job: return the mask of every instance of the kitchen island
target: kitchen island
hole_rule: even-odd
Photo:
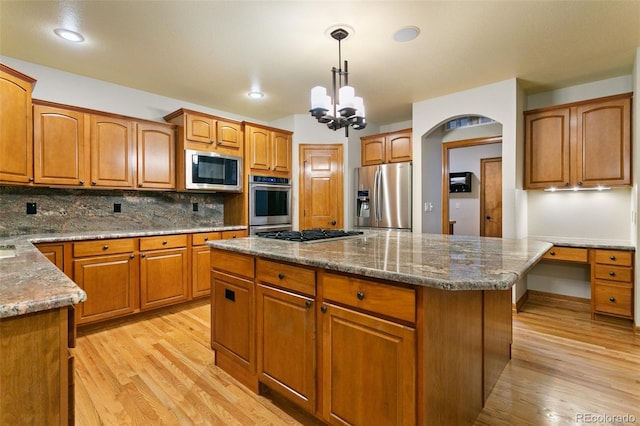
[[[418,424],[427,425],[472,424],[510,357],[511,337],[511,289],[541,258],[551,246],[548,242],[442,235],[368,231],[362,236],[311,243],[299,243],[254,237],[212,242],[212,346],[216,353],[216,363],[257,393],[265,385],[295,402],[324,421],[334,424]]]

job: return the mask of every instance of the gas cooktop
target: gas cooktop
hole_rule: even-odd
[[[311,230],[292,231],[257,232],[256,236],[260,237],[297,242],[309,242],[344,237],[348,237],[362,235],[364,232],[356,231],[349,231],[333,229],[309,229]]]

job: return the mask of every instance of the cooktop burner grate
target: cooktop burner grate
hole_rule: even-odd
[[[293,231],[284,231],[262,232],[255,234],[259,237],[298,242],[305,242],[352,236],[362,235],[364,232],[356,231],[349,231],[334,229],[309,229],[311,230]]]

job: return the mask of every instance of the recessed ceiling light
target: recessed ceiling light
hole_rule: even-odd
[[[248,96],[253,99],[259,99],[264,97],[264,94],[261,92],[253,91],[248,93]]]
[[[62,28],[58,28],[54,30],[54,33],[58,36],[68,41],[75,42],[79,43],[84,41],[86,39],[80,33],[70,30]]]
[[[421,30],[417,27],[412,26],[408,26],[400,29],[394,33],[393,37],[395,41],[400,42],[405,42],[413,40],[419,36]]]

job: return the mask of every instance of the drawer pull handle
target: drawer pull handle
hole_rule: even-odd
[[[309,300],[305,301],[305,304],[306,308],[310,308],[312,304],[313,303]]]
[[[279,273],[278,276],[279,279],[282,280],[286,277],[285,276],[283,273]]]
[[[363,300],[365,296],[363,291],[362,293],[361,290],[359,293],[358,291],[356,295],[359,300]]]
[[[163,240],[162,243],[162,245],[166,245],[167,244],[167,240]]]
[[[555,256],[556,253],[552,250],[553,251],[551,251],[548,253],[552,256]]]
[[[609,301],[615,303],[616,300],[615,297],[613,297],[613,296],[609,298]]]
[[[610,260],[615,261],[616,259],[617,258],[613,255],[611,255],[610,258]]]
[[[327,307],[326,306],[322,306],[321,308],[321,312],[324,313],[328,312],[327,311]]]
[[[614,275],[615,277],[615,272],[613,271],[611,271],[610,270],[609,275],[613,277]]]
[[[108,245],[104,245],[103,248],[103,250],[108,250],[109,248],[109,246]]]

